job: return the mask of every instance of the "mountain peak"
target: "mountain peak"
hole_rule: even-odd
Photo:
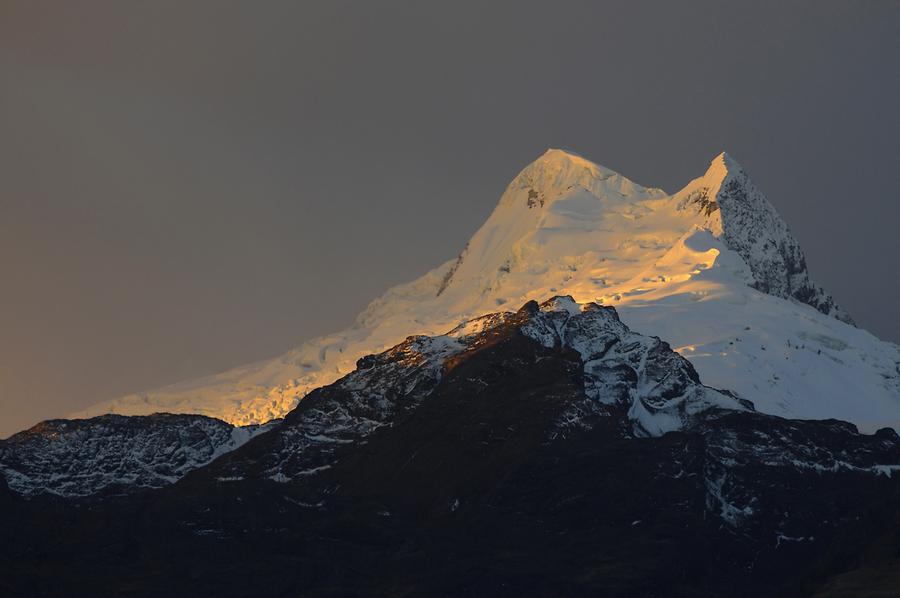
[[[604,180],[614,176],[620,176],[618,173],[592,162],[573,152],[562,149],[550,148],[523,169],[511,184],[524,183],[533,187],[563,187],[575,184],[587,185],[592,180],[599,179]]]
[[[708,184],[720,185],[726,178],[745,172],[740,164],[735,160],[726,152],[722,151],[712,160],[705,174],[701,178]]]
[[[730,154],[723,150],[713,159],[712,163],[719,162],[724,163],[727,168],[731,169],[736,168],[740,168],[740,166],[733,158]]]
[[[561,149],[550,148],[523,169],[510,183],[500,200],[498,207],[515,205],[524,206],[530,209],[544,206],[562,196],[581,190],[601,198],[608,198],[617,200],[632,197],[664,196],[663,191],[656,189],[646,189],[614,171],[590,161],[573,152]]]
[[[596,167],[599,166],[573,151],[562,148],[548,148],[538,159],[538,161],[572,162],[590,167]]]
[[[723,151],[713,159],[705,174],[692,182],[677,194],[681,206],[693,204],[698,206],[700,213],[706,215],[705,227],[724,240],[726,246],[739,254],[750,268],[754,277],[751,286],[765,293],[784,298],[794,299],[845,322],[852,323],[850,316],[836,304],[829,294],[810,280],[803,252],[788,226],[762,192],[756,187],[747,173],[733,158]]]

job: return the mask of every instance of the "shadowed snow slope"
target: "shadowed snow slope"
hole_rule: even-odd
[[[665,339],[693,364],[704,382],[752,401],[759,411],[792,418],[839,418],[868,430],[900,424],[900,348],[857,328],[827,293],[810,280],[802,250],[779,215],[736,162],[724,153],[715,158],[705,174],[674,195],[640,186],[614,172],[567,152],[551,149],[527,167],[510,183],[490,217],[457,257],[410,283],[395,287],[370,304],[350,330],[312,340],[282,356],[205,378],[98,404],[78,416],[106,413],[145,414],[160,411],[204,414],[242,425],[284,416],[310,390],[329,383],[352,370],[360,356],[384,350],[412,334],[439,334],[479,315],[555,295],[571,295],[576,301],[613,305],[631,330]]]

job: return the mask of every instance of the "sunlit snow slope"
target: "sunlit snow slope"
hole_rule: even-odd
[[[285,415],[310,389],[329,383],[353,369],[359,357],[388,348],[412,334],[440,334],[477,315],[520,307],[525,301],[566,294],[581,302],[593,301],[616,307],[625,323],[637,332],[662,337],[693,363],[705,384],[733,391],[764,412],[795,418],[836,418],[854,422],[864,430],[900,425],[900,348],[852,325],[849,316],[809,278],[803,253],[781,218],[738,165],[724,153],[715,158],[705,174],[674,195],[642,187],[614,172],[566,151],[550,150],[523,170],[509,185],[494,211],[459,256],[410,283],[395,287],[370,304],[350,330],[310,341],[278,358],[242,367],[225,373],[99,404],[75,416],[107,413],[146,414],[158,411],[207,414],[237,424],[257,423]]]

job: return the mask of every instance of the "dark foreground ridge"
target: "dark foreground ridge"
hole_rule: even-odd
[[[835,421],[793,421],[760,414],[735,396],[703,386],[692,366],[660,340],[631,333],[611,309],[555,298],[543,304],[529,303],[517,312],[486,315],[442,337],[412,337],[387,352],[361,359],[355,372],[310,394],[284,421],[216,459],[159,488],[66,496],[45,492],[13,492],[0,480],[0,596],[116,596],[333,596],[352,595],[441,596],[554,595],[663,596],[857,595],[900,581],[896,565],[900,486],[892,474],[900,462],[900,438],[890,429],[863,436],[851,424]],[[4,474],[27,469],[40,454],[19,452],[2,442]],[[68,466],[54,479],[68,481],[75,474]]]

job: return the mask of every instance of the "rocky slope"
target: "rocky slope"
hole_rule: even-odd
[[[637,332],[661,336],[690,361],[706,383],[729,390],[754,403],[760,412],[795,418],[840,418],[869,431],[900,424],[900,350],[849,324],[851,318],[810,278],[803,253],[784,221],[734,160],[723,154],[715,158],[705,173],[676,194],[645,188],[612,171],[568,152],[551,149],[516,176],[483,226],[474,235],[459,256],[409,284],[398,286],[370,304],[351,329],[310,341],[280,357],[218,375],[97,405],[79,416],[107,413],[142,414],[157,411],[200,413],[242,425],[284,416],[309,392],[351,371],[361,356],[389,348],[412,334],[438,335],[464,321],[513,305],[558,294],[569,294],[579,301],[616,306],[624,322]]]
[[[633,433],[645,436],[680,429],[698,413],[710,408],[752,409],[752,405],[702,385],[691,364],[662,341],[631,332],[619,319],[614,309],[591,304],[579,305],[570,297],[555,297],[540,305],[531,301],[517,312],[492,313],[463,324],[442,336],[413,336],[383,354],[361,357],[357,370],[330,386],[313,392],[302,409],[290,414],[283,425],[236,427],[221,421],[201,416],[160,414],[130,417],[110,415],[84,420],[51,420],[0,443],[0,469],[14,491],[26,496],[48,493],[69,498],[161,487],[239,447],[254,436],[272,428],[265,441],[278,447],[237,466],[228,458],[214,466],[221,481],[239,481],[249,475],[284,482],[331,467],[330,457],[342,446],[357,443],[381,427],[390,426],[399,413],[414,409],[437,385],[447,370],[469,353],[518,333],[549,349],[571,350],[583,360],[584,399],[559,415],[559,432],[583,425],[603,409],[624,409],[634,426]]]
[[[240,446],[255,435],[265,430],[267,426],[251,426],[240,428],[208,417],[189,415],[155,414],[150,416],[129,417],[108,415],[85,420],[49,420],[0,442],[0,471],[13,491],[28,497],[45,493],[65,497],[81,497],[99,494],[129,493],[160,487],[175,482],[190,470],[205,465],[221,455]]]
[[[541,304],[531,301],[516,312],[493,313],[468,322],[439,337],[414,336],[386,352],[361,358],[355,371],[330,386],[314,391],[286,418],[284,424],[258,440],[253,453],[233,452],[206,470],[216,472],[216,480],[231,482],[262,478],[284,483],[315,475],[332,467],[338,454],[360,444],[378,430],[395,426],[398,420],[415,411],[453,369],[489,347],[519,342],[534,346],[533,363],[540,363],[542,350],[551,354],[562,352],[570,355],[570,374],[582,383],[576,397],[565,397],[547,429],[548,440],[574,429],[590,428],[596,419],[614,413],[624,413],[630,435],[656,436],[688,426],[696,416],[710,409],[749,410],[753,406],[702,384],[690,363],[661,340],[632,333],[619,319],[614,309],[591,304],[579,305],[570,297],[555,297]],[[489,390],[498,374],[466,380]],[[517,361],[516,366],[526,366],[525,361]]]

